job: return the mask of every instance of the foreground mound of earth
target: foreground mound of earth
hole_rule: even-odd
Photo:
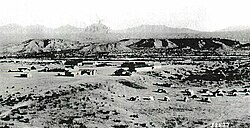
[[[187,102],[182,101],[183,96],[180,92],[181,88],[164,88],[168,91],[165,93],[156,92],[158,86],[154,87],[149,87],[145,84],[143,89],[138,89],[121,84],[119,81],[123,81],[125,80],[111,80],[95,83],[97,82],[85,83],[76,85],[60,86],[37,93],[24,94],[21,92],[17,92],[11,95],[3,96],[1,99],[1,126],[4,127],[101,127],[99,128],[108,127],[120,128],[135,127],[210,127],[216,123],[226,123],[231,126],[238,127],[238,126],[249,127],[249,100],[250,97],[241,96],[235,97],[221,97],[212,99],[212,103],[201,102],[195,98]],[[130,98],[136,96],[142,97],[138,100],[134,100]],[[165,96],[169,97],[171,101],[164,101]],[[153,95],[154,100],[145,99]],[[137,79],[146,79],[147,77],[136,78]]]

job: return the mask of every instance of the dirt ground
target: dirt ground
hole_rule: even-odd
[[[20,74],[17,72],[6,72],[10,69],[15,69],[18,67],[29,67],[32,65],[26,65],[3,63],[0,66],[0,80],[1,88],[0,92],[1,96],[0,115],[1,118],[0,123],[2,127],[31,127],[38,128],[46,127],[51,128],[68,127],[107,128],[112,127],[116,128],[153,127],[226,127],[250,127],[250,95],[246,95],[242,86],[235,85],[230,87],[222,86],[200,86],[200,83],[187,84],[178,80],[171,80],[167,78],[174,72],[182,68],[189,69],[196,68],[192,65],[165,65],[161,67],[150,70],[140,70],[140,72],[133,73],[132,76],[112,76],[113,72],[119,68],[117,66],[103,67],[97,67],[97,74],[93,76],[78,76],[74,77],[56,76],[56,72],[45,72],[31,71],[33,77],[29,78],[14,77]],[[235,89],[239,92],[237,96],[207,96],[198,91],[204,88],[214,91],[220,89],[226,92]],[[192,89],[197,97],[193,99],[182,92],[187,89]],[[174,85],[171,87],[165,87],[154,84],[156,83],[168,83]],[[202,102],[201,99],[207,97],[212,100],[210,102]],[[158,89],[166,90],[166,92],[157,92]],[[171,101],[163,100],[166,95]],[[185,102],[183,97],[188,97],[189,100]],[[120,81],[126,81],[130,85],[124,84]],[[43,67],[35,65],[38,69]],[[154,75],[159,72],[162,75]],[[138,87],[144,87],[141,89]]]

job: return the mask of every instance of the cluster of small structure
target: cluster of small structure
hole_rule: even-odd
[[[122,63],[120,67],[121,67],[121,68],[115,71],[114,74],[117,76],[128,76],[132,75],[132,73],[137,71],[136,68],[138,69],[141,68],[150,67],[152,70],[154,67],[154,65],[150,64],[146,64],[146,62],[126,62]],[[125,69],[128,68],[127,70]]]
[[[143,123],[127,122],[123,124],[121,119],[115,119],[116,115],[120,115],[119,118],[127,114],[120,114],[121,111],[116,110],[112,105],[116,100],[126,103],[130,102],[135,104],[143,102],[150,104],[151,101],[165,104],[181,101],[180,104],[187,104],[185,102],[203,102],[200,104],[211,104],[216,97],[235,97],[239,95],[250,96],[250,89],[238,90],[231,90],[217,89],[222,82],[239,82],[236,84],[246,84],[241,81],[245,81],[249,80],[250,72],[249,65],[250,65],[249,61],[231,63],[233,62],[208,62],[204,65],[199,65],[191,60],[187,62],[187,60],[180,63],[190,64],[188,68],[183,67],[173,68],[166,68],[163,70],[155,70],[158,66],[138,61],[129,61],[125,62],[119,66],[115,67],[117,70],[113,74],[117,76],[129,76],[143,68],[148,69],[143,72],[136,73],[135,77],[112,77],[120,80],[111,81],[116,84],[114,85],[125,87],[123,88],[142,89],[151,89],[151,87],[142,85],[143,81],[152,82],[146,80],[148,77],[155,82],[159,79],[159,83],[153,84],[153,88],[160,87],[154,91],[146,94],[142,93],[135,94],[130,97],[126,97],[126,95],[114,95],[119,92],[111,91],[111,84],[110,86],[106,80],[106,85],[98,84],[83,84],[71,86],[71,85],[63,87],[59,86],[58,88],[46,91],[40,94],[34,93],[23,95],[19,92],[0,97],[0,104],[11,109],[0,114],[0,118],[4,127],[16,125],[10,121],[27,124],[31,124],[32,119],[39,114],[52,119],[45,119],[50,122],[43,122],[43,125],[49,127],[59,126],[64,127],[87,127],[85,118],[94,122],[101,122],[112,121],[112,127],[154,127],[154,123]],[[81,60],[76,60],[72,59],[61,63],[59,68],[49,68],[46,64],[41,70],[37,70],[38,66],[23,67],[19,67],[18,70],[10,70],[7,72],[20,72],[20,77],[31,77],[32,71],[36,70],[39,72],[58,72],[58,76],[67,76],[74,77],[84,75],[96,75],[97,69],[96,67],[109,66],[107,63],[98,64],[94,61],[90,61],[86,62]],[[179,89],[178,87],[190,88],[194,86],[205,88],[199,91],[195,91],[191,89],[186,89],[180,92],[183,94],[169,95],[170,91],[165,88]],[[141,115],[137,114],[133,114],[128,116],[131,118],[140,118]],[[219,83],[217,87],[212,84],[215,82]],[[134,79],[141,79],[138,83]],[[120,97],[115,100],[114,96]],[[137,75],[144,78],[137,78]],[[168,109],[174,109],[176,108],[170,107]],[[208,87],[212,87],[212,89],[208,89]],[[215,88],[218,90],[213,90]]]
[[[96,71],[98,71],[94,68],[91,67],[95,67],[100,64],[92,61],[85,61],[87,62],[76,60],[68,60],[66,61],[60,61],[60,64],[61,65],[56,64],[61,67],[55,68],[49,68],[48,66],[50,63],[49,64],[41,64],[39,65],[43,67],[43,69],[37,69],[36,65],[35,67],[34,65],[29,68],[30,67],[20,67],[16,69],[18,70],[8,70],[8,72],[20,72],[19,76],[14,76],[17,77],[22,77],[27,78],[32,77],[32,72],[30,71],[34,71],[36,70],[39,72],[65,72],[62,74],[63,73],[58,73],[58,76],[72,76],[72,77],[84,75],[96,75]],[[23,62],[19,61],[15,63],[17,63],[28,64],[34,64],[31,62]],[[54,64],[55,63],[51,63],[52,64]],[[59,62],[59,61],[55,61],[58,62]],[[14,64],[14,61],[13,62]]]

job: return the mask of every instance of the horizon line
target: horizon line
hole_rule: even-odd
[[[111,30],[119,31],[142,26],[161,26],[177,29],[188,29],[199,32],[227,32],[226,28],[227,29],[240,27],[244,27],[244,29],[239,30],[235,30],[237,31],[246,30],[250,28],[250,26],[244,25],[229,26],[225,28],[214,30],[203,30],[195,29],[187,27],[175,27],[162,24],[142,24],[135,26],[124,28],[115,29],[110,27],[105,24],[101,23],[94,23],[86,25],[86,23],[83,27],[75,26],[77,25],[67,24],[63,24],[59,26],[55,27],[45,25],[41,24],[35,24],[23,25],[16,23],[6,23],[8,24],[4,24],[0,25],[0,27],[2,27],[10,25],[15,25],[20,26],[26,28],[24,27],[36,26],[40,26],[51,29],[56,29],[61,27],[68,26],[74,27],[80,29],[84,29],[89,26],[96,24],[102,24],[106,26]]]

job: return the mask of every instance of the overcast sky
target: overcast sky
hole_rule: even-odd
[[[0,2],[0,25],[4,25],[14,23],[26,26],[29,25],[40,24],[49,27],[53,27],[53,28],[68,24],[80,27],[94,23],[99,19],[102,19],[104,23],[112,29],[121,29],[145,24],[156,25],[166,25],[172,27],[184,27],[199,30],[211,31],[220,29],[231,26],[250,26],[250,4],[249,0],[6,0]]]

